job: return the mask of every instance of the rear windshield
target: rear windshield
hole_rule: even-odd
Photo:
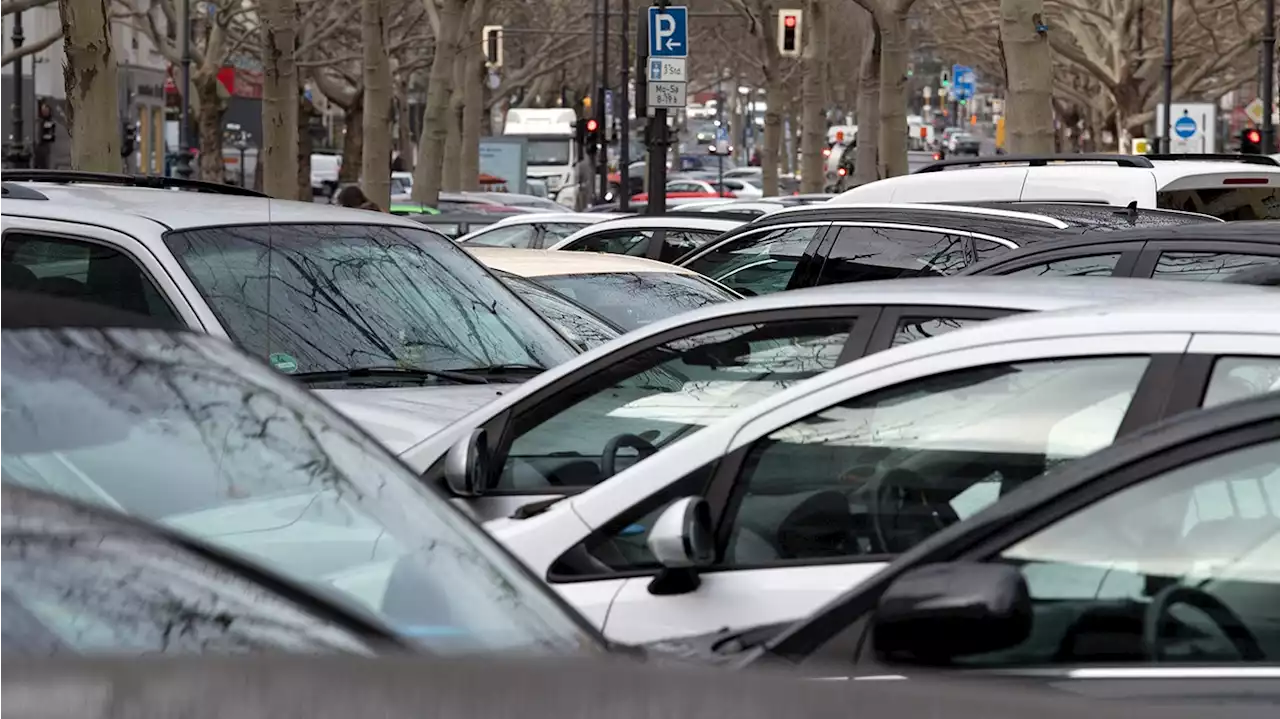
[[[1157,204],[1160,208],[1207,214],[1227,221],[1280,219],[1280,187],[1216,187],[1214,188],[1161,191],[1157,193]]]
[[[168,233],[166,242],[232,338],[246,351],[264,358],[283,371],[299,373],[390,366],[438,370],[465,369],[512,364],[552,367],[577,353],[554,329],[460,248],[424,230],[372,225],[279,224],[204,228]]]

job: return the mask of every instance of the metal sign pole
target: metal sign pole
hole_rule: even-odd
[[[1264,26],[1261,39],[1263,54],[1261,92],[1263,107],[1262,140],[1264,154],[1275,153],[1275,130],[1273,122],[1273,115],[1275,72],[1274,60],[1275,46],[1275,0],[1266,0]]]
[[[621,212],[629,212],[630,190],[630,106],[629,94],[630,88],[630,59],[629,36],[630,0],[622,0],[621,31],[621,49],[619,101],[620,126],[619,171],[620,176],[618,206]]]

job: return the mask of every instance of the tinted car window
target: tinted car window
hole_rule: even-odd
[[[681,274],[673,272],[635,272],[637,273],[579,274],[538,277],[537,281],[548,286],[597,312],[628,331],[688,311],[740,298],[702,276]]]
[[[1093,255],[1053,260],[1022,267],[1008,271],[1000,271],[1003,275],[1043,276],[1111,276],[1120,261],[1121,253]]]
[[[934,337],[978,324],[984,320],[969,318],[943,317],[914,318],[900,320],[890,346],[894,347],[923,339]]]
[[[525,278],[505,273],[498,273],[520,297],[528,302],[545,318],[585,349],[597,346],[621,335],[624,331],[563,295],[545,286]]]
[[[0,388],[3,482],[46,491],[140,516],[256,562],[286,577],[371,612],[402,633],[437,651],[578,652],[596,645],[578,622],[486,535],[372,440],[302,387],[215,337],[190,333],[161,334],[121,330],[5,331],[0,337],[4,362]]]
[[[566,238],[584,227],[582,224],[562,223],[547,223],[542,225],[543,231],[542,247],[549,246]]]
[[[969,263],[966,254],[966,236],[918,230],[878,227],[842,227],[838,237],[822,267],[819,284],[830,284],[909,277],[950,275],[962,269]]]
[[[516,226],[496,227],[488,230],[466,240],[464,244],[472,245],[515,248],[531,248],[535,234],[534,225],[514,225]]]
[[[667,229],[664,233],[664,242],[658,260],[665,262],[671,262],[700,248],[723,234],[717,231],[701,231],[681,229]]]
[[[680,263],[685,267],[715,280],[741,293],[751,295],[769,294],[787,289],[804,256],[804,252],[826,229],[825,225],[768,230],[749,234],[724,243],[690,261]]]
[[[1152,276],[1157,279],[1205,281],[1229,281],[1232,275],[1252,272],[1261,268],[1280,265],[1280,256],[1255,255],[1227,252],[1161,252]]]
[[[1202,407],[1211,407],[1245,398],[1280,390],[1280,358],[1263,356],[1243,356],[1239,357],[1222,357],[1216,360],[1202,402]]]
[[[619,229],[599,232],[580,239],[562,248],[563,250],[593,252],[639,256],[645,256],[650,242],[654,234],[654,230]]]
[[[433,369],[468,369],[503,364],[553,366],[575,355],[573,348],[541,318],[458,246],[423,231],[385,226],[283,224],[274,226],[221,227],[168,233],[166,242],[231,336],[248,351],[270,360],[279,370],[299,373],[373,366],[403,366]]]

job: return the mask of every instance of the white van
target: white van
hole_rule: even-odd
[[[575,168],[578,149],[575,138],[575,124],[579,118],[573,109],[559,108],[540,109],[515,108],[508,110],[504,127],[504,135],[525,137],[527,141],[527,175],[544,181],[553,199],[563,188],[575,186]]]
[[[912,174],[872,182],[847,191],[829,200],[833,204],[908,202],[943,203],[989,201],[1055,201],[1103,203],[1122,206],[1135,202],[1139,208],[1163,208],[1208,214],[1225,220],[1280,219],[1280,164],[1262,164],[1264,156],[1242,161],[1185,159],[1167,160],[1121,155],[1062,155],[1031,159],[1006,156],[975,158],[936,163]]]

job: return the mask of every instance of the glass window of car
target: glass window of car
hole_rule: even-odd
[[[543,234],[540,247],[546,247],[556,243],[568,237],[574,233],[582,229],[585,225],[581,224],[553,222],[553,223],[542,224]]]
[[[390,226],[356,225],[283,224],[271,226],[232,226],[169,232],[164,239],[230,335],[246,350],[285,365],[298,373],[390,366],[442,370],[474,370],[499,365],[554,366],[577,354],[570,344],[545,321],[459,247],[425,231]]]
[[[787,289],[807,249],[826,229],[825,225],[768,230],[739,237],[719,245],[691,261],[682,264],[689,269],[709,277],[745,295],[760,295],[783,291]]]
[[[1152,276],[1157,279],[1203,281],[1225,281],[1235,274],[1251,271],[1264,267],[1280,265],[1280,256],[1254,255],[1226,252],[1161,252]]]
[[[702,231],[686,229],[667,229],[664,233],[664,242],[658,260],[670,263],[702,247],[721,236],[722,232],[712,230],[708,231]]]
[[[1008,271],[999,271],[1001,275],[1021,276],[1111,276],[1121,260],[1121,253],[1111,253],[1058,259],[1021,267]]]
[[[891,343],[891,348],[919,340],[934,337],[967,327],[973,326],[986,320],[971,318],[948,317],[910,317],[900,320]]]
[[[487,536],[436,493],[424,487],[392,455],[309,392],[223,341],[206,335],[115,330],[5,331],[0,337],[4,362],[0,388],[3,482],[46,491],[138,515],[265,566],[293,580],[370,611],[403,634],[438,652],[478,651],[581,652],[596,644],[580,623]]]
[[[994,241],[978,238],[973,238],[972,243],[976,258],[973,264],[977,264],[989,259],[1003,255],[1010,252],[1014,249],[1006,245]]]
[[[4,235],[0,258],[3,268],[2,285],[4,290],[18,290],[34,294],[73,299],[172,322],[174,328],[185,326],[142,268],[124,252],[105,245],[63,238],[7,231]]]
[[[618,363],[615,370],[583,381],[584,387],[571,395],[572,388],[565,389],[563,404],[533,409],[518,417],[497,488],[520,490],[592,486],[666,446],[735,411],[836,366],[853,324],[851,319],[816,320],[775,320],[708,331],[662,344]]]
[[[1202,403],[1202,407],[1210,407],[1270,392],[1280,391],[1280,358],[1260,356],[1241,356],[1239,357],[1222,357],[1216,360],[1206,390]]]
[[[1026,579],[1034,607],[1032,630],[1026,642],[1007,650],[960,659],[964,665],[1017,665],[1163,663],[1229,664],[1280,661],[1280,520],[1280,440],[1230,450],[1163,472],[1094,502],[1001,551],[997,560],[1018,566]],[[1143,629],[1155,627],[1156,637]]]
[[[561,249],[563,250],[593,252],[639,256],[645,256],[656,230],[649,229],[625,229],[620,229],[601,231],[579,239]]]
[[[592,309],[627,331],[692,310],[741,298],[734,293],[700,275],[671,272],[614,272],[604,273],[553,275],[537,277],[537,281]]]
[[[519,248],[530,248],[536,233],[533,225],[525,224],[508,226],[492,227],[466,240],[463,244],[483,246]]]
[[[1024,362],[970,369],[920,379],[833,406],[770,434],[751,448],[740,479],[742,497],[732,520],[724,565],[738,566],[750,563],[737,556],[735,547],[749,547],[753,562],[768,553],[773,561],[893,555],[908,550],[932,534],[981,510],[1006,492],[1059,463],[1079,457],[1111,444],[1149,362],[1147,357],[1098,357]]]
[[[499,272],[499,276],[523,299],[530,303],[540,314],[568,336],[584,350],[603,344],[623,334],[625,330],[616,326],[560,293],[526,278]]]
[[[840,228],[838,237],[825,259],[820,274],[819,285],[910,277],[951,275],[964,268],[968,262],[966,255],[966,236],[932,231],[886,227],[860,226]]]

